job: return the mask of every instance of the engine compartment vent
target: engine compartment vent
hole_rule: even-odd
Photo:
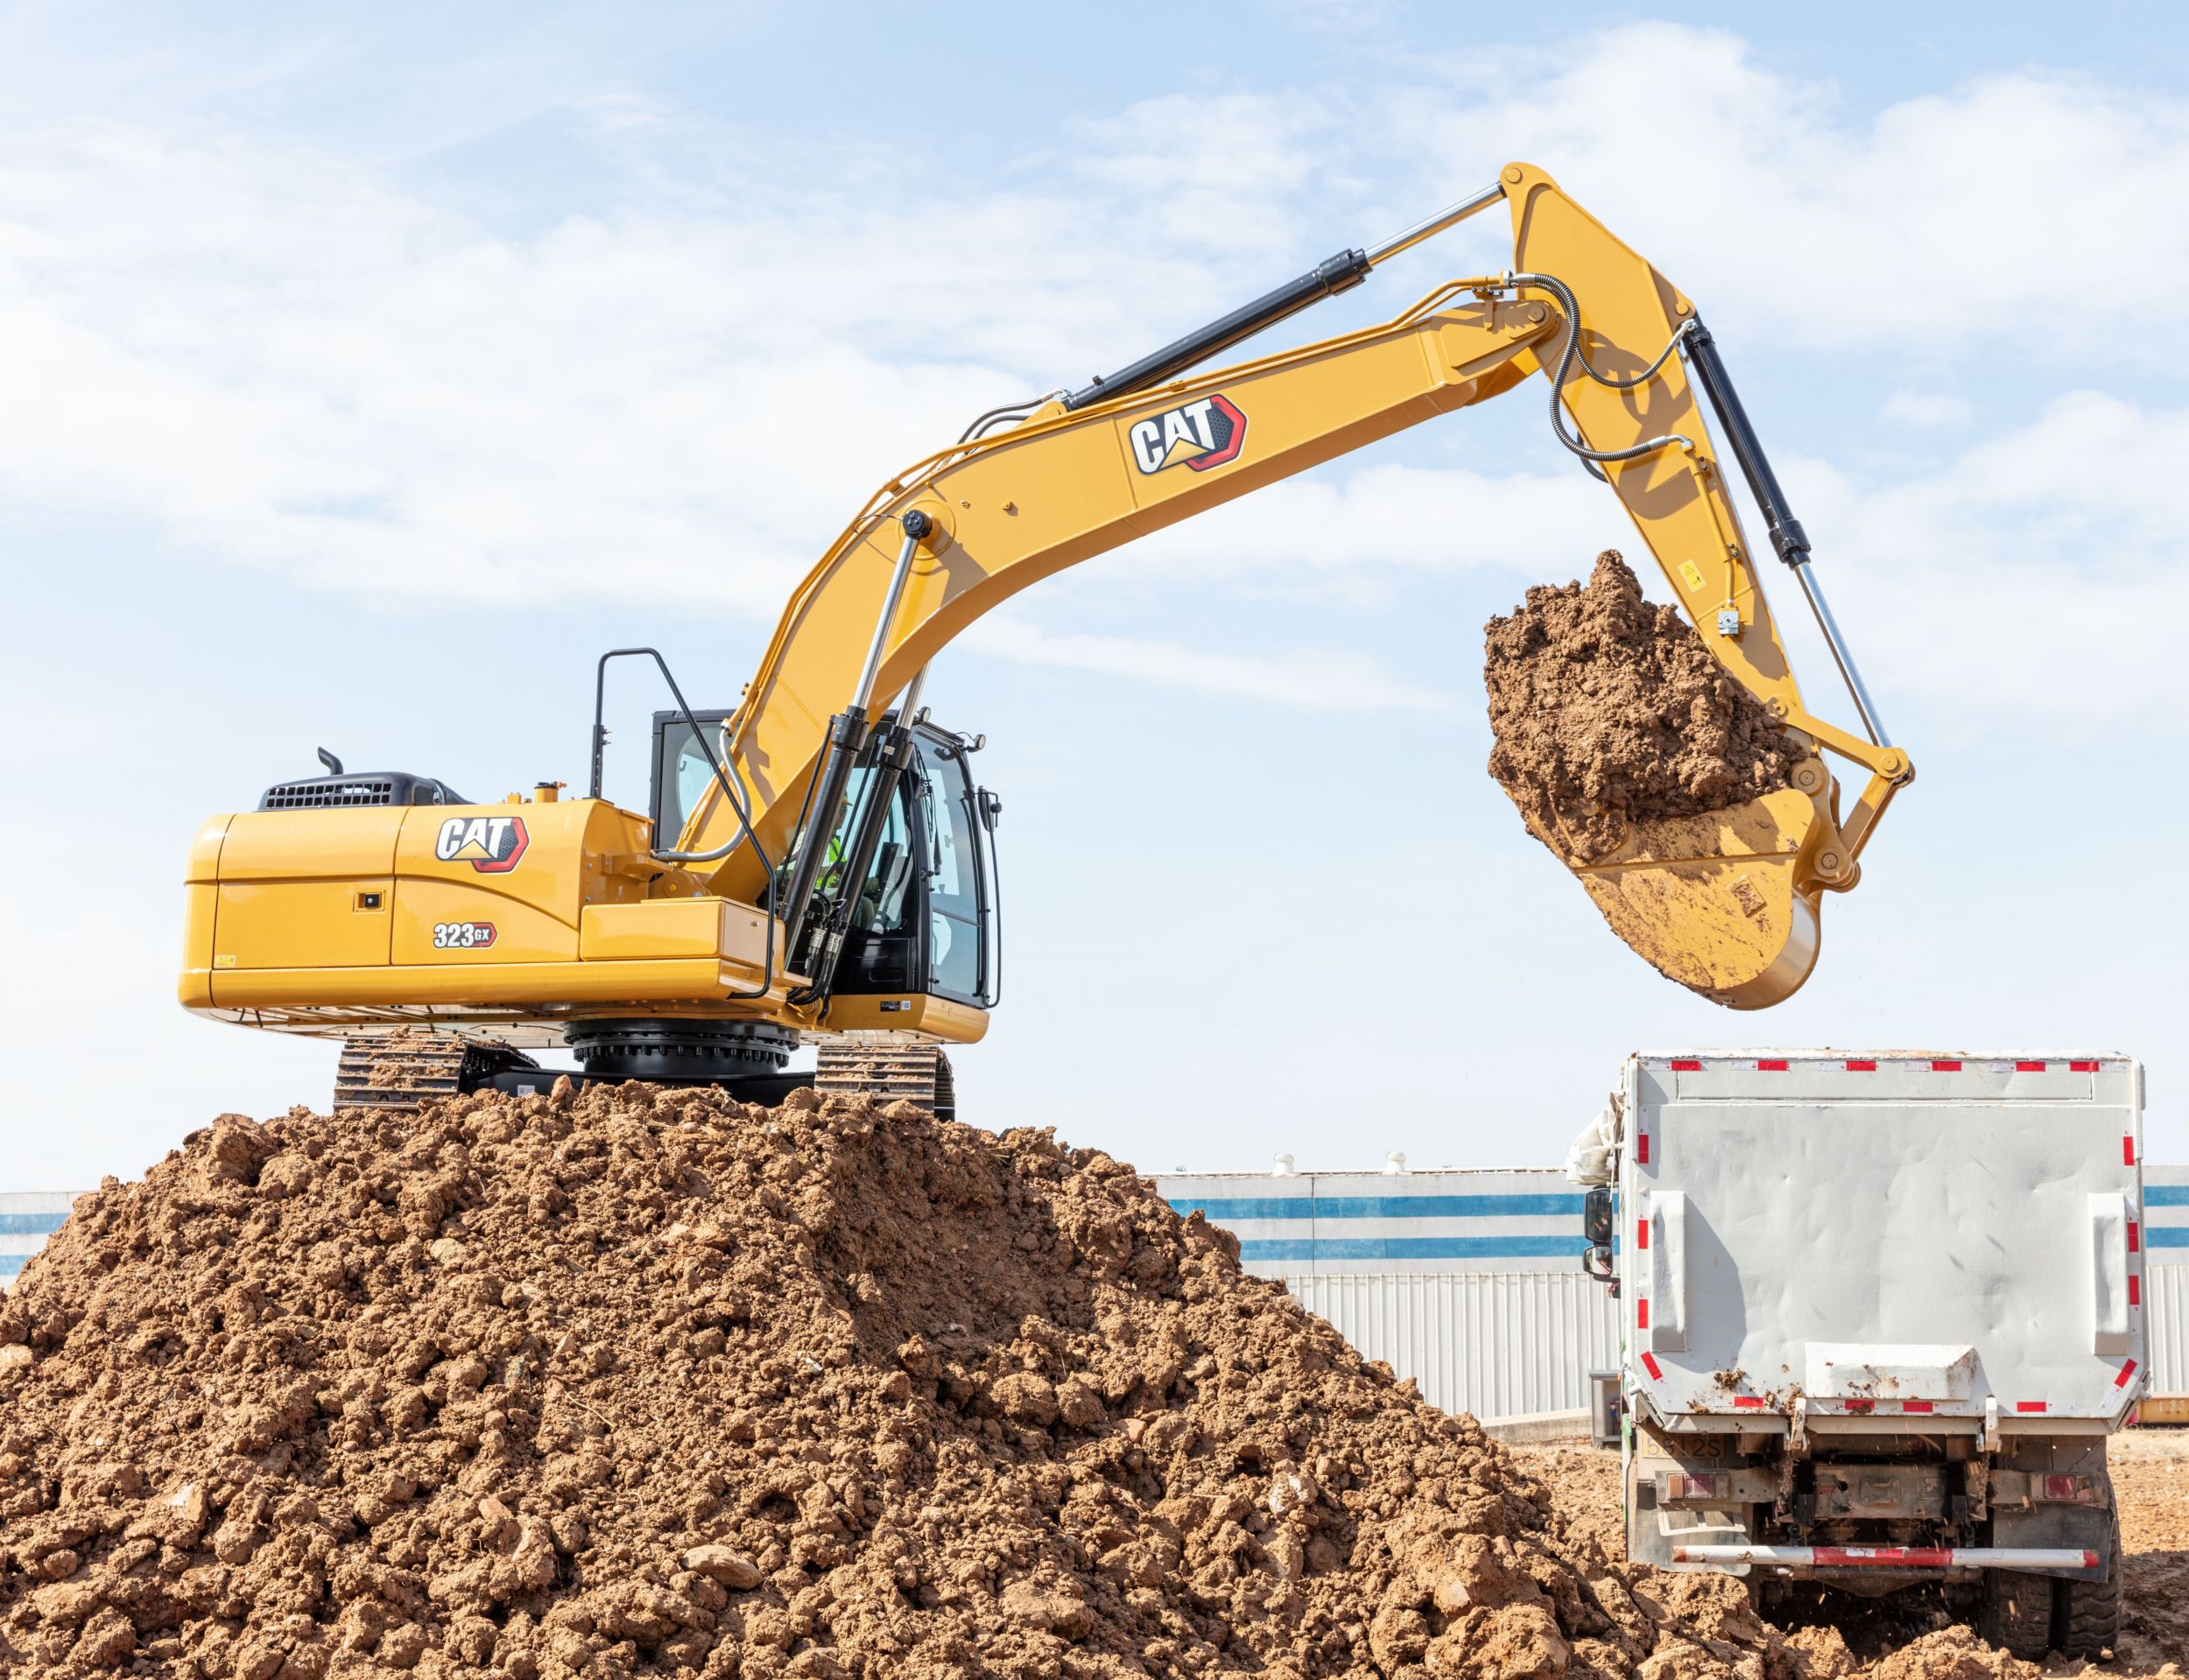
[[[439,779],[403,772],[354,773],[299,779],[272,785],[262,797],[259,808],[265,811],[346,808],[396,805],[464,805],[468,803]]]

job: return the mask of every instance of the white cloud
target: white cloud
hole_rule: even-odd
[[[1887,398],[1880,411],[1885,419],[1918,428],[1939,428],[1964,425],[1974,412],[1967,400],[1948,393],[1897,390]]]
[[[1008,614],[991,614],[968,631],[962,644],[977,651],[1024,663],[1125,678],[1157,686],[1221,695],[1267,706],[1327,712],[1395,710],[1445,713],[1457,710],[1461,702],[1449,692],[1396,679],[1373,656],[1344,648],[1306,648],[1257,654],[1226,652],[1163,640],[1052,631]]]
[[[1151,229],[1179,248],[1275,256],[1296,244],[1296,230],[1288,225],[1285,205],[1315,173],[1318,158],[1329,151],[1336,116],[1324,100],[1292,95],[1232,93],[1167,95],[1137,102],[1109,119],[1079,118],[1066,123],[1073,172],[1078,179],[1144,201],[1151,208]]]
[[[1239,251],[1270,264],[1370,180],[1386,195],[1418,160],[1535,156],[1704,300],[1785,337],[1877,352],[2010,336],[1986,354],[2040,390],[2045,365],[2100,334],[2117,341],[2119,308],[2062,309],[2063,256],[2099,254],[2146,330],[2179,323],[2189,220],[2147,214],[2189,175],[2189,102],[2031,75],[1993,79],[1855,117],[1825,88],[1762,69],[1735,37],[1652,24],[1581,39],[1531,60],[1457,60],[1428,80],[1337,95],[1249,92],[1157,99],[1065,126],[1061,153],[954,188],[884,149],[708,132],[651,99],[600,95],[578,112],[586,137],[675,179],[637,207],[511,235],[400,189],[370,164],[184,123],[26,129],[0,141],[0,495],[26,506],[147,521],[185,553],[387,601],[627,599],[633,589],[765,619],[875,482],[947,439],[978,409],[1116,362],[1227,304]],[[2173,600],[2164,545],[2179,525],[2177,418],[2087,396],[1976,447],[1924,482],[1857,482],[1850,460],[1787,465],[1820,506],[1804,510],[1848,577],[1849,628],[1875,618],[1913,682],[1949,704],[2126,715],[2179,697],[2153,604]],[[1601,490],[1579,475],[1430,469],[1365,457],[1348,471],[1279,486],[1119,552],[1109,573],[1376,603],[1417,579],[1486,564],[1560,578],[1631,532]],[[1251,657],[1039,629],[1025,615],[985,639],[990,650],[1252,697],[1344,692],[1381,706],[1446,704],[1340,650]],[[2094,673],[2063,703],[1999,671],[2073,656]],[[1905,388],[1883,410],[1904,425],[1953,425],[1958,399]],[[704,193],[672,165],[703,155]]]
[[[1034,378],[1083,377],[1222,306],[1187,233],[1269,235],[1271,196],[1300,179],[1278,123],[1253,123],[1264,183],[1224,195],[1209,162],[1187,156],[1186,113],[1160,102],[1122,116],[1107,152],[1088,138],[1070,186],[1044,193],[1004,188],[950,202],[925,182],[905,193],[907,163],[869,156],[869,189],[786,190],[778,157],[741,159],[751,176],[735,211],[634,212],[613,222],[574,216],[531,238],[506,237],[384,185],[367,170],[303,149],[110,125],[13,136],[0,183],[0,493],[26,504],[147,519],[188,552],[379,597],[506,599],[513,579],[534,603],[625,594],[635,582],[766,615],[876,482],[949,439],[980,409],[1039,390]],[[616,135],[632,133],[627,101],[605,112]]]
[[[2101,721],[2175,736],[2189,726],[2189,668],[2180,657],[2178,627],[2189,615],[2189,580],[2179,566],[2180,532],[2189,526],[2189,482],[2178,468],[2189,443],[2189,408],[2151,411],[2104,393],[2080,390],[2058,399],[2026,426],[1973,446],[1938,473],[1882,489],[1859,485],[1819,462],[1788,462],[1788,486],[1818,545],[1817,571],[1881,700],[1911,693],[1967,734],[1995,734],[2002,728],[2069,734]],[[1792,590],[1779,586],[1781,616],[1800,609]]]
[[[2189,101],[2065,75],[1996,75],[1894,104],[1868,120],[1848,110],[1831,86],[1765,70],[1732,34],[1651,22],[1518,56],[1503,46],[1452,62],[1442,86],[1407,91],[1405,130],[1425,158],[1535,161],[1696,299],[1706,318],[1738,319],[1813,345],[1897,345],[2007,337],[2028,358],[2060,360],[2119,338],[2120,311],[2131,308],[2143,325],[2189,317],[2189,296],[2174,280],[2189,264],[2189,218],[2166,213],[2189,174]],[[2067,300],[2094,285],[2108,304],[2079,307]]]

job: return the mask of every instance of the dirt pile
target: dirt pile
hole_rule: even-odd
[[[1629,822],[1690,816],[1749,800],[1784,787],[1805,754],[1756,699],[1724,671],[1675,607],[1645,601],[1636,577],[1615,551],[1600,554],[1588,583],[1530,587],[1522,608],[1486,625],[1485,684],[1495,742],[1488,768],[1538,831],[1582,862],[1605,859],[1623,844]]]
[[[799,1098],[778,1111],[640,1086],[572,1094],[566,1081],[551,1096],[455,1098],[412,1120],[369,1113],[219,1120],[134,1185],[107,1180],[0,1304],[0,1673],[70,1676],[109,1670],[275,1680],[397,1672],[510,1676],[1094,1676],[1193,1674],[1828,1680],[1829,1664],[1755,1619],[1737,1583],[1629,1570],[1552,1514],[1543,1486],[1469,1421],[1439,1414],[1268,1283],[1244,1275],[1224,1234],[1174,1215],[1128,1166],[1027,1129],[996,1136],[861,1100]]]

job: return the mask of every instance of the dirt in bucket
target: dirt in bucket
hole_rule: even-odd
[[[1647,602],[1636,575],[1615,550],[1599,554],[1587,584],[1531,587],[1520,608],[1486,625],[1485,685],[1495,744],[1488,767],[1545,844],[1580,862],[1601,861],[1625,843],[1630,822],[1689,816],[1746,802],[1791,784],[1791,771],[1806,755],[1756,699],[1721,666],[1676,607]]]

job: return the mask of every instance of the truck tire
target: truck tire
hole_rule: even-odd
[[[2117,1512],[2114,1515],[2106,1577],[2099,1580],[2062,1580],[2059,1584],[2060,1613],[2059,1648],[2065,1656],[2096,1659],[2116,1645],[2121,1626],[2121,1552]]]
[[[2012,1570],[1987,1571],[1980,1634],[1986,1641],[2026,1661],[2041,1661],[2052,1648],[2055,1582],[2050,1578]]]

